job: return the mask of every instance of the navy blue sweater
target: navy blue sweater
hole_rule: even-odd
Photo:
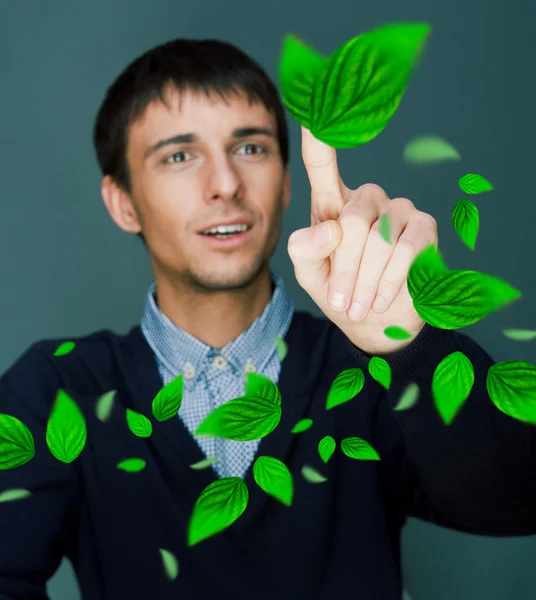
[[[276,429],[261,441],[258,454],[273,456],[285,462],[295,478],[294,504],[289,508],[264,493],[253,480],[251,467],[245,477],[250,499],[245,513],[227,530],[188,548],[185,535],[193,506],[203,488],[218,477],[211,468],[196,472],[188,466],[205,457],[178,417],[160,424],[151,418],[151,402],[162,386],[154,356],[137,326],[124,336],[105,330],[75,340],[77,348],[67,356],[52,356],[61,340],[43,340],[31,346],[0,379],[0,412],[15,416],[28,426],[37,444],[34,458],[19,468],[0,472],[0,490],[23,487],[33,492],[29,498],[0,504],[0,599],[46,599],[46,583],[66,555],[73,563],[84,600],[150,599],[323,600],[401,600],[400,532],[408,515],[462,531],[495,536],[536,534],[535,429],[504,415],[491,403],[484,383],[493,359],[467,335],[426,325],[418,337],[403,350],[387,358],[394,378],[388,391],[368,375],[369,356],[356,349],[330,321],[297,311],[285,339],[288,349],[278,383],[282,396],[282,420]],[[437,413],[429,390],[434,369],[443,358],[458,349],[472,361],[475,373],[473,392],[450,427],[444,425]],[[89,428],[86,446],[75,462],[66,465],[53,457],[46,444],[45,428],[58,388],[63,388],[82,408]],[[365,387],[348,403],[325,410],[327,392],[340,371],[357,366],[365,371]],[[379,453],[381,461],[352,460],[340,451],[340,440],[355,436],[368,440]],[[151,438],[138,438],[129,431],[124,414],[128,406],[154,421]],[[96,399],[109,390],[118,390],[110,421],[103,423],[94,416]],[[392,411],[410,380],[422,388],[418,403],[407,411]],[[166,548],[177,556],[181,570],[175,581],[166,578],[158,548]],[[327,465],[321,460],[316,446],[324,435],[333,435],[339,447]],[[142,457],[148,464],[140,473],[126,473],[115,466],[128,457]],[[325,483],[311,484],[300,475],[303,465],[310,465],[328,478]],[[300,418],[312,418],[313,426],[302,434],[290,433]]]

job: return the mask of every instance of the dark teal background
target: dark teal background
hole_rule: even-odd
[[[536,342],[516,342],[503,336],[502,328],[536,329],[533,234],[536,215],[534,189],[535,78],[534,5],[527,0],[372,1],[342,0],[223,0],[91,0],[0,0],[0,152],[1,180],[0,257],[2,292],[0,296],[1,333],[0,368],[2,372],[32,343],[41,338],[84,335],[106,327],[124,333],[139,320],[152,271],[140,239],[118,230],[106,211],[100,195],[100,177],[91,142],[93,120],[106,89],[128,62],[153,46],[176,37],[215,37],[234,43],[251,55],[275,78],[282,37],[291,31],[327,55],[356,34],[389,21],[424,20],[434,27],[425,55],[396,114],[382,134],[366,146],[338,152],[341,175],[350,188],[370,181],[380,184],[391,197],[405,196],[438,220],[441,249],[449,267],[482,271],[503,278],[523,292],[523,299],[465,330],[498,361],[516,359],[536,363]],[[532,600],[536,597],[535,538],[495,539],[467,536],[412,520],[404,531],[403,552],[405,585],[412,600]],[[292,201],[284,219],[282,236],[271,265],[285,280],[298,308],[321,314],[295,280],[285,245],[291,232],[309,224],[310,189],[301,158],[299,125],[290,119]],[[480,210],[481,228],[475,252],[466,249],[452,227],[451,212],[461,194],[456,181],[466,172],[478,172],[491,180],[496,191],[472,198]],[[410,167],[402,161],[402,149],[409,139],[419,133],[439,133],[461,152],[463,160],[424,168]],[[50,583],[50,596],[56,600],[77,600],[79,596],[69,563],[64,562]],[[369,543],[356,537],[356,545]]]

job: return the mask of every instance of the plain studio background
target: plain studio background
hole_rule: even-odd
[[[465,330],[498,361],[517,359],[536,363],[536,342],[516,342],[503,336],[502,328],[536,328],[533,306],[536,290],[532,276],[534,207],[531,135],[534,131],[535,84],[531,76],[535,45],[531,39],[536,11],[528,0],[451,0],[447,2],[376,0],[372,3],[353,0],[319,0],[222,1],[140,0],[94,0],[86,2],[68,0],[0,1],[0,99],[2,210],[0,237],[2,343],[0,347],[0,371],[4,372],[30,344],[41,338],[80,336],[105,327],[123,333],[139,321],[152,271],[140,239],[122,232],[111,220],[99,195],[100,177],[91,141],[92,122],[106,89],[127,63],[153,46],[176,37],[219,38],[235,44],[254,57],[275,79],[282,38],[291,31],[326,55],[356,34],[389,21],[427,21],[434,27],[424,57],[395,116],[377,139],[362,147],[338,152],[341,175],[350,188],[371,181],[383,186],[390,197],[405,196],[438,220],[441,249],[450,268],[472,269],[502,277],[523,292],[524,298]],[[536,595],[536,579],[532,575],[536,538],[494,539],[460,534],[411,519],[403,534],[403,558],[406,589],[413,600],[532,600]],[[309,225],[310,188],[301,158],[300,127],[290,118],[292,202],[284,218],[282,235],[271,265],[284,279],[298,309],[321,314],[296,281],[285,244],[293,230]],[[472,197],[480,210],[481,228],[474,253],[465,247],[452,227],[451,210],[462,195],[456,183],[465,172],[478,172],[491,180],[496,191]],[[448,139],[462,154],[462,161],[424,167],[409,166],[401,159],[405,142],[419,133],[435,133]],[[79,596],[70,564],[65,560],[48,585],[53,600],[78,600]]]

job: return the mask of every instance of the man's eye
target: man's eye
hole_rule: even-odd
[[[173,160],[179,155],[181,155],[188,154],[184,151],[179,151],[166,158],[164,162],[169,163],[184,162],[182,161]]]
[[[260,149],[260,152],[266,152],[262,145],[257,144],[253,144],[251,143],[243,146],[241,148],[255,147],[258,149]],[[255,154],[258,154],[259,152],[255,152]],[[252,154],[250,153],[245,153],[248,154]]]

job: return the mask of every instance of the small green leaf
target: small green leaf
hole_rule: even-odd
[[[190,465],[190,469],[191,468],[195,470],[201,470],[206,468],[217,462],[219,460],[219,456],[210,456],[196,463]]]
[[[459,186],[462,191],[467,194],[477,194],[490,191],[494,189],[493,185],[485,178],[478,174],[468,173],[459,179]]]
[[[470,250],[474,250],[479,230],[479,211],[475,204],[469,200],[461,198],[456,204],[453,209],[452,215],[452,219],[454,227],[463,242]]]
[[[308,466],[304,466],[301,471],[302,475],[308,482],[313,483],[321,483],[327,481],[327,478],[323,476],[317,471],[313,468]]]
[[[341,449],[344,454],[352,459],[365,460],[381,460],[375,449],[367,442],[363,439],[358,437],[347,437],[341,441]]]
[[[392,244],[391,235],[391,218],[389,213],[383,213],[379,220],[379,231],[381,236],[388,244]]]
[[[195,503],[188,527],[188,546],[192,546],[207,538],[212,536],[224,530],[237,520],[246,509],[249,497],[247,486],[240,477],[226,477],[215,481],[206,486]]]
[[[536,424],[536,367],[528,362],[512,360],[498,363],[489,368],[486,383],[488,393],[495,406],[508,416],[532,425]]]
[[[16,488],[12,489],[6,490],[0,494],[0,503],[5,502],[15,501],[21,499],[31,496],[31,492],[29,490],[21,488]]]
[[[96,413],[97,417],[100,421],[105,422],[109,419],[117,390],[113,390],[100,396],[96,404]]]
[[[392,374],[391,369],[387,361],[382,358],[377,356],[373,356],[370,360],[368,365],[368,369],[371,376],[381,385],[387,389],[389,389],[391,382]]]
[[[433,135],[425,134],[416,137],[408,142],[404,149],[403,154],[404,159],[409,163],[416,164],[436,164],[444,161],[453,160],[460,160],[461,156],[453,146],[445,140],[437,136]]]
[[[117,468],[118,468],[127,472],[138,472],[143,470],[146,465],[146,461],[142,459],[136,458],[128,458],[117,464]]]
[[[411,382],[411,383],[407,385],[402,394],[397,405],[393,409],[398,411],[406,410],[414,406],[418,399],[420,391],[418,386],[415,382]]]
[[[392,339],[397,340],[410,339],[412,336],[408,331],[398,326],[389,326],[384,330],[384,334],[388,337]]]
[[[75,348],[75,343],[72,341],[66,341],[58,346],[53,355],[54,356],[60,356],[68,354]]]
[[[15,468],[23,465],[33,458],[35,451],[34,439],[29,429],[18,418],[5,414],[0,414],[0,470],[6,470]]]
[[[291,431],[291,433],[301,433],[309,429],[313,423],[313,420],[309,418],[305,418],[300,420],[299,420]]]
[[[82,412],[74,400],[61,388],[57,394],[55,402],[47,423],[46,434],[46,441],[50,451],[55,458],[65,463],[71,463],[79,456],[85,446],[87,438],[87,432],[85,420]]]
[[[326,403],[326,411],[350,400],[362,390],[365,382],[365,378],[363,372],[360,368],[349,368],[339,374],[333,382],[328,392]]]
[[[287,345],[283,338],[279,337],[281,336],[276,336],[275,341],[276,350],[278,354],[280,360],[283,361],[287,354],[288,348],[287,350]]]
[[[459,351],[456,351],[445,357],[437,366],[434,372],[432,383],[432,393],[434,401],[439,413],[445,424],[450,425],[462,406],[470,395],[474,382],[474,371],[473,366],[469,358]]]
[[[161,389],[152,402],[152,411],[153,415],[157,421],[162,422],[166,421],[176,416],[182,403],[183,393],[183,375],[180,374]]]
[[[293,481],[292,476],[289,470],[283,462],[273,457],[267,456],[259,456],[256,460],[253,466],[253,471],[254,479],[261,489],[287,506],[291,506],[293,497]]]
[[[519,341],[529,341],[536,338],[536,330],[511,329],[503,329],[503,334],[511,339]]]
[[[152,432],[152,424],[148,418],[141,414],[131,409],[127,408],[126,413],[127,423],[129,428],[133,434],[139,437],[146,438],[151,436]]]
[[[179,564],[177,559],[174,554],[167,550],[163,549],[159,549],[163,565],[166,575],[170,580],[174,580],[178,576],[179,570]]]
[[[250,398],[263,398],[281,406],[281,394],[277,385],[269,378],[260,374],[252,372],[248,372],[246,375],[246,386],[244,396]]]
[[[333,454],[336,448],[336,442],[332,436],[327,435],[319,442],[318,447],[318,451],[320,456],[324,463],[327,463]]]
[[[407,284],[409,293],[413,299],[420,291],[431,279],[448,273],[449,271],[444,261],[438,248],[431,244],[416,256],[411,265],[408,273]]]

